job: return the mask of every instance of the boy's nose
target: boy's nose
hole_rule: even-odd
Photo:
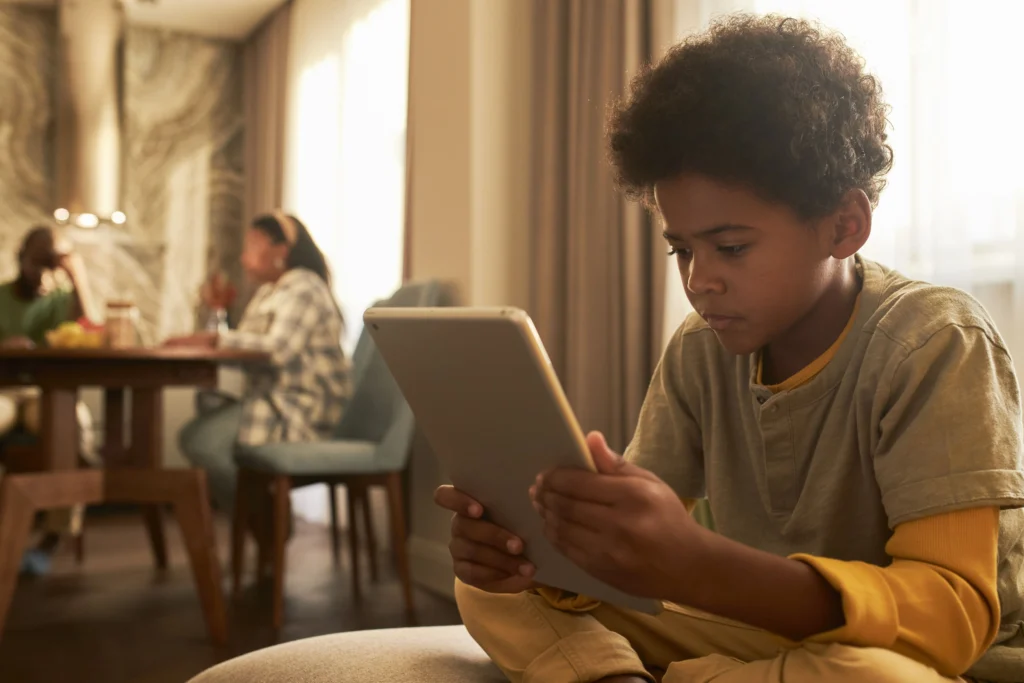
[[[693,258],[688,265],[688,272],[684,273],[684,283],[689,291],[695,294],[720,294],[725,292],[724,282],[706,263],[698,263],[697,259]]]

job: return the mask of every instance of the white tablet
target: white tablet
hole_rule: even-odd
[[[370,308],[363,318],[381,354],[414,413],[417,423],[453,484],[482,503],[491,519],[524,540],[524,555],[537,566],[536,581],[631,609],[657,614],[661,609],[660,601],[628,595],[587,574],[553,547],[543,535],[543,521],[531,505],[528,491],[538,473],[556,466],[594,468],[583,434],[563,392],[530,318],[521,310],[513,308]]]

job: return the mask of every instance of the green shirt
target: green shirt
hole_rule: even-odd
[[[16,294],[14,281],[0,285],[0,341],[23,336],[40,345],[45,344],[45,333],[68,321],[73,310],[74,294],[69,291],[57,290],[29,301],[22,300]]]

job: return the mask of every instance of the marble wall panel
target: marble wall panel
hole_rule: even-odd
[[[211,267],[223,269],[237,279],[243,220],[243,120],[240,48],[237,44],[132,26],[126,31],[123,66],[123,207],[129,222],[121,228],[65,232],[86,261],[91,289],[95,300],[130,298],[141,308],[143,334],[151,341],[193,329],[199,285]],[[53,9],[0,5],[0,281],[12,277],[15,267],[13,252],[27,227],[48,219],[52,212],[55,154],[53,139],[53,102],[56,83],[57,17]]]
[[[20,7],[0,4],[0,282],[10,279],[16,271],[14,253],[23,234],[28,227],[50,217],[54,179],[52,154],[54,137],[53,116],[53,87],[55,80],[57,29],[55,12],[51,9]]]

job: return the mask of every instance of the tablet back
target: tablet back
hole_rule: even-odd
[[[543,522],[532,506],[527,491],[541,471],[557,466],[593,468],[585,440],[529,318],[522,310],[511,308],[449,308],[369,309],[363,319],[417,419],[417,424],[455,486],[477,499],[486,509],[490,519],[524,539],[525,555],[538,566],[537,582],[651,613],[661,608],[658,602],[629,596],[587,574],[562,555],[543,536]]]

